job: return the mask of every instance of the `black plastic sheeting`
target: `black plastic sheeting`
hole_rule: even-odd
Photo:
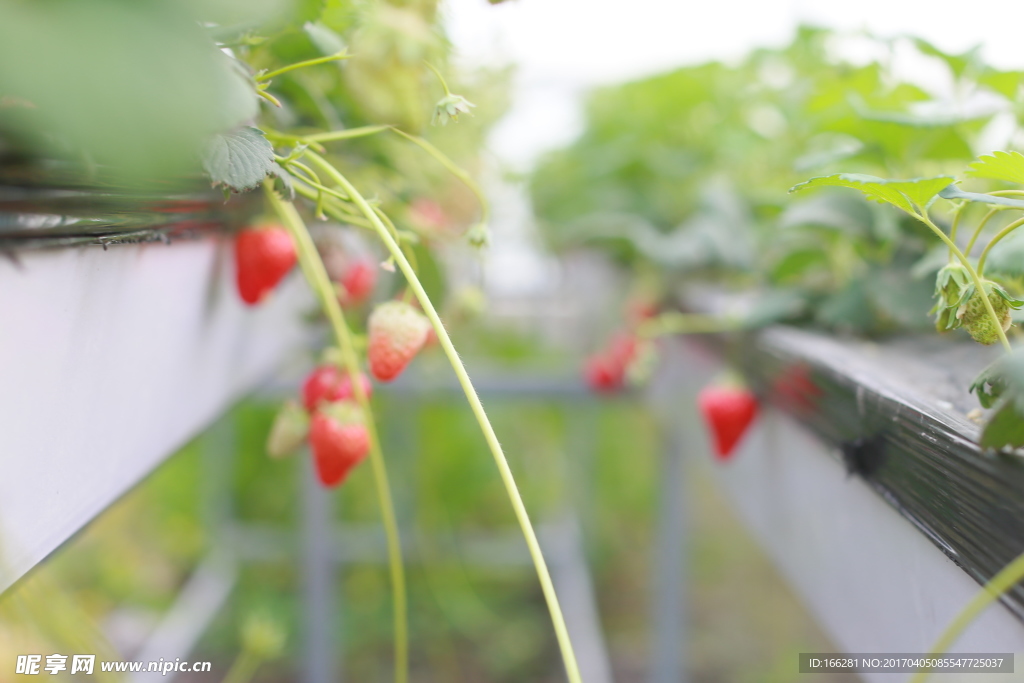
[[[978,402],[966,393],[971,378],[994,358],[997,351],[966,342],[934,338],[902,340],[894,344],[847,341],[790,328],[774,328],[736,340],[732,357],[762,399],[784,410],[831,445],[851,476],[861,476],[878,494],[910,521],[952,560],[982,585],[1024,550],[1024,460],[1020,453],[1000,454],[982,451],[976,443],[980,427],[966,415]],[[1024,621],[1024,585],[1017,585],[1002,601]]]
[[[85,245],[107,246],[114,244],[200,237],[213,232],[235,229],[250,220],[259,203],[250,196],[236,196],[227,201],[222,192],[210,188],[208,181],[197,178],[148,183],[140,182],[131,188],[119,183],[104,183],[101,177],[84,175],[79,167],[56,164],[18,163],[0,160],[0,250],[9,253],[19,249]]]

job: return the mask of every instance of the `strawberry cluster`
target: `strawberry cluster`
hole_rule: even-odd
[[[294,452],[307,440],[311,449],[319,480],[326,487],[338,486],[346,479],[351,470],[365,458],[370,449],[370,436],[365,416],[357,400],[350,376],[331,363],[315,367],[304,381],[301,392],[302,404],[290,400],[278,412],[268,437],[267,450],[270,457],[281,458]],[[359,378],[365,398],[372,394],[372,385],[367,377],[360,373]]]
[[[339,486],[370,451],[371,439],[367,415],[360,402],[372,395],[372,384],[367,376],[360,372],[361,397],[353,385],[352,376],[331,361],[313,368],[301,387],[301,401],[286,401],[276,416],[267,441],[267,450],[270,457],[281,458],[295,452],[304,443],[309,443],[319,480],[326,487]],[[368,319],[367,361],[370,372],[377,381],[386,382],[396,379],[429,340],[432,329],[426,316],[403,301],[388,301],[375,306]],[[255,305],[264,300],[296,263],[296,249],[288,232],[279,225],[261,225],[240,231],[235,240],[236,279],[240,296],[247,305]],[[323,259],[329,275],[336,282],[340,305],[347,307],[360,306],[371,296],[376,284],[377,267],[366,259],[351,259],[328,248]]]
[[[614,335],[605,349],[591,355],[586,359],[584,367],[584,378],[589,388],[596,393],[615,393],[625,388],[628,368],[637,355],[638,340],[633,334],[626,332],[621,332]]]
[[[626,308],[626,328],[613,334],[604,349],[594,353],[586,358],[583,369],[584,381],[594,393],[607,394],[615,393],[625,388],[628,383],[642,383],[649,371],[654,357],[652,344],[637,333],[642,324],[657,315],[657,308],[652,302],[642,299],[629,301]]]

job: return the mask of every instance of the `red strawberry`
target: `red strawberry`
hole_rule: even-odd
[[[584,378],[589,388],[596,393],[612,393],[620,389],[623,384],[623,367],[613,359],[603,354],[595,354],[587,358],[584,367]]]
[[[355,394],[352,383],[350,373],[344,372],[338,384],[336,395],[336,400],[355,400]],[[364,395],[369,399],[372,395],[373,387],[369,378],[364,373],[359,373],[359,378],[362,385]]]
[[[346,306],[357,306],[363,303],[373,292],[376,285],[377,275],[377,268],[375,264],[363,260],[353,262],[345,271],[339,282],[345,290],[345,294],[342,304]]]
[[[757,414],[758,404],[754,395],[746,389],[716,386],[711,386],[703,389],[698,395],[698,406],[712,434],[717,458],[726,461],[732,454],[734,449]]]
[[[316,367],[307,377],[302,387],[303,404],[307,410],[313,411],[323,402],[330,402],[355,399],[350,377],[348,373],[334,365],[327,364]],[[370,397],[372,393],[372,386],[369,379],[360,372],[365,396]]]
[[[345,479],[351,470],[365,458],[370,448],[370,438],[362,413],[358,405],[350,401],[339,401],[328,405],[313,414],[309,434],[309,440],[318,477],[325,487],[334,487],[340,485]]]
[[[297,257],[295,248],[289,233],[283,228],[275,224],[241,230],[235,237],[234,250],[238,291],[243,301],[250,306],[260,302],[277,285],[296,263]]]
[[[390,301],[377,306],[369,317],[368,326],[369,334],[368,357],[371,374],[380,381],[390,381],[397,377],[423,346],[426,341],[430,327],[430,323],[425,316],[408,304],[398,301]]]

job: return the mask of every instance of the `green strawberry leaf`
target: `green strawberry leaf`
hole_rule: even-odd
[[[203,166],[215,186],[221,185],[238,192],[254,189],[268,174],[275,173],[275,162],[273,148],[260,129],[244,126],[231,132],[217,135],[208,146],[203,156]]]
[[[985,368],[974,380],[969,388],[969,392],[976,394],[980,404],[985,408],[991,408],[1002,395],[1006,386],[1000,370],[1004,359],[1000,358]]]
[[[980,60],[980,46],[976,46],[960,54],[946,52],[938,48],[931,43],[921,38],[914,38],[913,43],[922,54],[937,58],[944,62],[953,74],[958,78],[970,69],[978,68]]]
[[[990,155],[981,156],[978,161],[971,163],[965,174],[970,177],[1000,180],[1024,185],[1024,156],[1017,152],[997,151]]]
[[[993,69],[987,69],[978,79],[978,83],[998,93],[1011,100],[1015,100],[1021,84],[1024,79],[1024,72],[1016,71],[1001,71]]]
[[[916,213],[918,207],[924,208],[936,195],[953,181],[953,177],[945,176],[904,180],[888,180],[868,175],[846,173],[814,178],[799,184],[790,189],[791,193],[806,189],[828,186],[845,187],[860,190],[868,199],[882,203],[889,203],[912,215]]]
[[[984,448],[1003,450],[1009,448],[1019,448],[1024,446],[1024,414],[1018,401],[1011,397],[1007,397],[998,404],[995,412],[984,427],[979,444]]]
[[[990,408],[1000,400],[1011,403],[1018,414],[1024,413],[1024,348],[1017,348],[1012,352],[999,358],[988,366],[975,379],[968,390],[976,394],[983,407]],[[1000,447],[1006,444],[994,445],[985,441],[983,436],[982,446]],[[1023,426],[1024,419],[1018,418]],[[995,420],[995,415],[990,423]]]

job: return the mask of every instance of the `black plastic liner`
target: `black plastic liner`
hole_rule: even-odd
[[[107,246],[113,244],[191,238],[219,231],[235,229],[249,221],[260,205],[249,194],[226,199],[223,193],[210,187],[208,179],[187,178],[158,181],[142,181],[130,186],[122,182],[104,182],[101,172],[89,173],[80,166],[54,161],[0,159],[0,251],[13,251],[18,249],[86,245]]]

